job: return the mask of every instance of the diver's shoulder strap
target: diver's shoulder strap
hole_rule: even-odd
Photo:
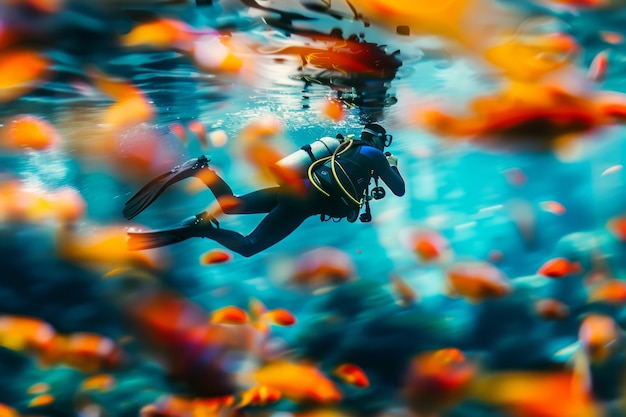
[[[312,151],[312,148],[310,144],[304,144],[300,149],[306,152],[313,163],[316,159],[316,158]]]
[[[328,145],[324,139],[329,137],[323,137],[325,138],[316,139],[313,143],[303,145],[300,149],[305,152],[306,152],[312,162],[317,161],[319,157],[314,154],[313,151],[312,144],[320,142],[327,151],[329,156],[335,152],[337,148],[332,148]],[[338,148],[346,141],[342,135],[338,134],[335,139],[339,142]],[[324,158],[319,158],[322,159]]]

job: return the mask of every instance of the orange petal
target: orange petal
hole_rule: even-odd
[[[289,311],[285,309],[280,308],[271,310],[264,315],[266,317],[274,324],[281,326],[290,326],[296,323],[296,317]]]
[[[206,130],[203,124],[198,121],[194,120],[189,122],[188,127],[191,132],[195,134],[203,150],[204,149],[208,149],[209,145]]]
[[[345,363],[337,367],[333,372],[333,373],[339,377],[345,382],[355,386],[364,388],[369,386],[369,380],[363,370],[357,366],[349,363]]]
[[[597,82],[603,82],[606,78],[608,67],[608,55],[607,51],[602,51],[595,56],[590,65],[589,69],[587,73],[587,78],[592,81]]]
[[[590,288],[588,302],[599,302],[612,305],[622,306],[626,304],[626,282],[616,279],[611,279],[599,282]]]
[[[173,19],[161,19],[150,22],[139,24],[122,38],[122,45],[129,47],[146,46],[160,49],[164,48],[179,47],[186,49],[190,48],[192,42],[196,40],[197,36],[192,27],[181,21]]]
[[[117,101],[124,101],[141,95],[142,94],[140,90],[127,80],[119,78],[114,78],[96,69],[89,69],[88,72],[97,88]]]
[[[211,144],[215,147],[220,147],[225,145],[228,141],[228,137],[225,131],[221,130],[216,130],[209,133],[209,138],[211,142]]]
[[[270,386],[264,385],[260,385],[251,388],[242,393],[242,398],[239,404],[240,407],[249,406],[264,406],[270,403],[276,402],[281,399],[282,393],[277,389]]]
[[[225,250],[219,249],[215,249],[207,252],[200,256],[200,261],[201,265],[210,265],[224,263],[229,261],[234,257],[231,253]]]
[[[154,115],[154,108],[143,95],[139,96],[134,96],[119,102],[112,104],[106,111],[103,118],[103,124],[110,126],[113,130],[119,130],[140,124],[151,120]]]
[[[81,383],[80,388],[82,390],[94,390],[103,392],[111,390],[115,387],[116,381],[114,377],[108,374],[99,374],[87,378]]]
[[[14,149],[29,148],[36,150],[41,150],[49,148],[60,142],[60,136],[54,127],[46,121],[33,115],[20,115],[14,119],[3,129],[2,142],[4,146]]]
[[[28,406],[30,407],[34,407],[43,406],[51,404],[55,401],[55,397],[50,394],[41,394],[29,401]]]
[[[33,384],[29,388],[28,386],[27,393],[30,394],[42,394],[48,392],[50,389],[50,385],[46,383],[42,382],[41,382]],[[0,416],[2,415],[1,413]]]
[[[431,242],[427,240],[419,240],[415,246],[415,251],[423,260],[428,261],[437,258],[440,253],[435,245]]]
[[[561,302],[557,300],[551,299],[543,299],[536,302],[534,308],[536,313],[543,318],[547,320],[560,320],[565,318],[569,316],[570,310],[568,306]]]
[[[182,124],[178,123],[174,123],[170,125],[170,129],[174,135],[176,135],[184,146],[187,144],[187,137],[185,129]]]
[[[399,303],[403,306],[408,306],[412,304],[416,301],[417,297],[416,292],[400,277],[396,275],[392,275],[388,278],[390,278],[394,291],[398,295],[399,299]]]
[[[238,307],[234,306],[227,306],[216,310],[212,313],[211,322],[217,323],[230,324],[244,324],[248,322],[248,316],[246,312],[242,309]]]
[[[232,52],[235,52],[230,46],[225,38],[221,39],[217,37],[201,39],[193,46],[193,56],[196,66],[201,70],[213,72],[219,70],[232,73],[235,73],[242,69],[243,60]]]
[[[84,199],[76,189],[71,187],[63,187],[54,192],[51,198],[52,205],[58,219],[63,223],[73,223],[83,218],[86,212],[86,203]]]
[[[3,103],[10,101],[27,93],[35,88],[47,78],[50,62],[47,58],[37,52],[26,50],[12,50],[0,53],[0,102]]]
[[[626,217],[614,217],[608,221],[607,225],[607,229],[620,241],[626,241]]]
[[[14,409],[8,406],[1,403],[0,404],[0,416],[5,417],[20,417],[20,414]]]
[[[622,44],[624,41],[624,37],[621,33],[617,32],[605,31],[600,31],[599,34],[602,40],[608,43],[616,45]]]
[[[267,309],[265,305],[259,300],[255,298],[251,298],[249,302],[248,310],[249,310],[251,315],[255,320],[259,318],[264,315],[267,311]]]
[[[555,201],[542,201],[544,202],[540,202],[540,205],[543,210],[557,215],[561,215],[565,213],[566,211],[565,207],[560,203]]]
[[[342,119],[344,115],[343,107],[343,103],[338,100],[331,100],[326,102],[323,108],[323,113],[332,121],[336,122]]]
[[[546,276],[552,278],[561,278],[572,273],[580,272],[580,266],[576,264],[571,262],[565,258],[554,258],[544,263],[538,270],[538,274]]]

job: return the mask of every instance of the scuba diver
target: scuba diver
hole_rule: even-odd
[[[212,192],[225,214],[267,214],[254,230],[247,236],[219,227],[219,222],[206,211],[186,219],[174,226],[161,230],[128,232],[128,245],[130,250],[143,250],[172,244],[194,237],[208,238],[245,257],[249,257],[270,247],[287,237],[308,217],[319,214],[322,221],[345,218],[350,222],[355,222],[359,217],[362,222],[372,221],[368,200],[384,198],[384,189],[377,184],[380,177],[396,196],[402,196],[405,191],[404,181],[397,168],[397,158],[389,152],[383,153],[385,147],[391,145],[392,137],[380,124],[371,123],[365,125],[358,140],[344,138],[340,134],[336,138],[325,137],[305,146],[277,163],[303,172],[304,193],[296,193],[291,186],[284,184],[259,190],[240,196],[235,196],[229,185],[209,167],[209,160],[204,156],[190,160],[151,181],[126,203],[122,213],[128,219],[132,219],[146,208],[169,186],[186,178],[198,176]],[[220,203],[225,196],[238,202],[233,206]],[[369,193],[370,179],[375,179],[376,185]],[[359,216],[362,206],[367,209]]]

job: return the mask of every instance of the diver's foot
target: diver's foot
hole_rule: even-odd
[[[209,160],[203,154],[198,158],[194,158],[176,166],[167,173],[163,175],[166,179],[165,184],[165,188],[184,179],[195,176],[203,170],[209,167]]]
[[[184,220],[180,225],[187,228],[190,234],[195,237],[210,237],[210,236],[214,230],[219,229],[219,221],[214,217],[210,215],[206,211]]]
[[[163,229],[143,232],[141,231],[133,232],[128,232],[128,246],[129,250],[141,250],[155,248],[169,245],[183,241],[193,237],[210,238],[214,231],[219,230],[219,221],[214,217],[205,212],[203,212],[197,215],[192,216],[171,227]]]
[[[187,161],[182,164],[175,167],[169,172],[172,174],[178,174],[173,177],[177,181],[196,175],[201,170],[209,167],[209,160],[203,154],[198,158],[194,158]]]

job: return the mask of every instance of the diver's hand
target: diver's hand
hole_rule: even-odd
[[[390,166],[393,166],[397,168],[398,161],[397,157],[389,152],[386,152],[385,155]]]

